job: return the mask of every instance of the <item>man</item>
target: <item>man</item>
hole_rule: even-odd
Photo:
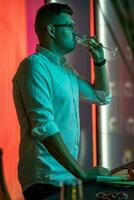
[[[37,12],[35,24],[35,30],[39,40],[39,45],[37,45],[36,53],[30,56],[22,61],[13,80],[13,88],[14,100],[19,121],[21,129],[20,156],[19,165],[19,180],[21,184],[24,196],[26,200],[31,200],[36,199],[41,200],[58,192],[61,181],[66,181],[78,178],[84,181],[94,181],[97,175],[109,175],[109,170],[102,167],[97,167],[84,171],[79,165],[77,161],[79,146],[80,127],[79,118],[79,98],[81,98],[92,103],[103,105],[110,102],[110,95],[107,75],[102,47],[90,47],[95,64],[95,73],[96,77],[94,85],[92,85],[77,74],[73,68],[68,65],[64,56],[75,49],[76,43],[76,35],[74,22],[71,16],[74,13],[68,5],[54,3],[42,6]]]

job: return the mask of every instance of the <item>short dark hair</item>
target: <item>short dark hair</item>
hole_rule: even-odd
[[[44,5],[42,7],[41,6],[37,12],[35,22],[35,31],[37,35],[41,35],[39,34],[43,31],[42,30],[44,24],[44,20],[46,24],[50,20],[57,15],[61,14],[62,13],[66,13],[70,15],[73,15],[73,11],[72,10],[67,4],[55,3],[51,3]]]

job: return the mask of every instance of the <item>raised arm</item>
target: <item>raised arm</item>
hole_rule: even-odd
[[[100,46],[94,47],[90,46],[90,51],[92,55],[94,61],[95,69],[95,78],[94,87],[97,91],[98,90],[104,91],[107,96],[110,95],[109,85],[109,81],[107,72],[105,62],[106,64],[106,58],[105,60],[103,49],[101,44],[98,45]]]
[[[94,103],[100,105],[104,105],[110,103],[111,99],[111,96],[109,88],[109,83],[108,76],[106,68],[106,58],[105,60],[103,49],[101,44],[98,45],[93,47],[89,44],[89,48],[88,49],[90,52],[94,62],[95,68],[95,77],[94,84],[90,84],[89,81],[86,80],[82,77],[78,75],[77,76],[78,83],[80,96],[83,99],[92,103]]]

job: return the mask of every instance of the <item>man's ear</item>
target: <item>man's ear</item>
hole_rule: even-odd
[[[50,23],[47,27],[47,31],[49,35],[53,38],[55,38],[55,27],[51,24]]]

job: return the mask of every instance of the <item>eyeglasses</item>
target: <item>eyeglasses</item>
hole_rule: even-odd
[[[75,29],[75,24],[71,23],[69,24],[51,24],[55,27],[67,27],[73,32]],[[47,29],[47,27],[43,28],[46,29]]]

